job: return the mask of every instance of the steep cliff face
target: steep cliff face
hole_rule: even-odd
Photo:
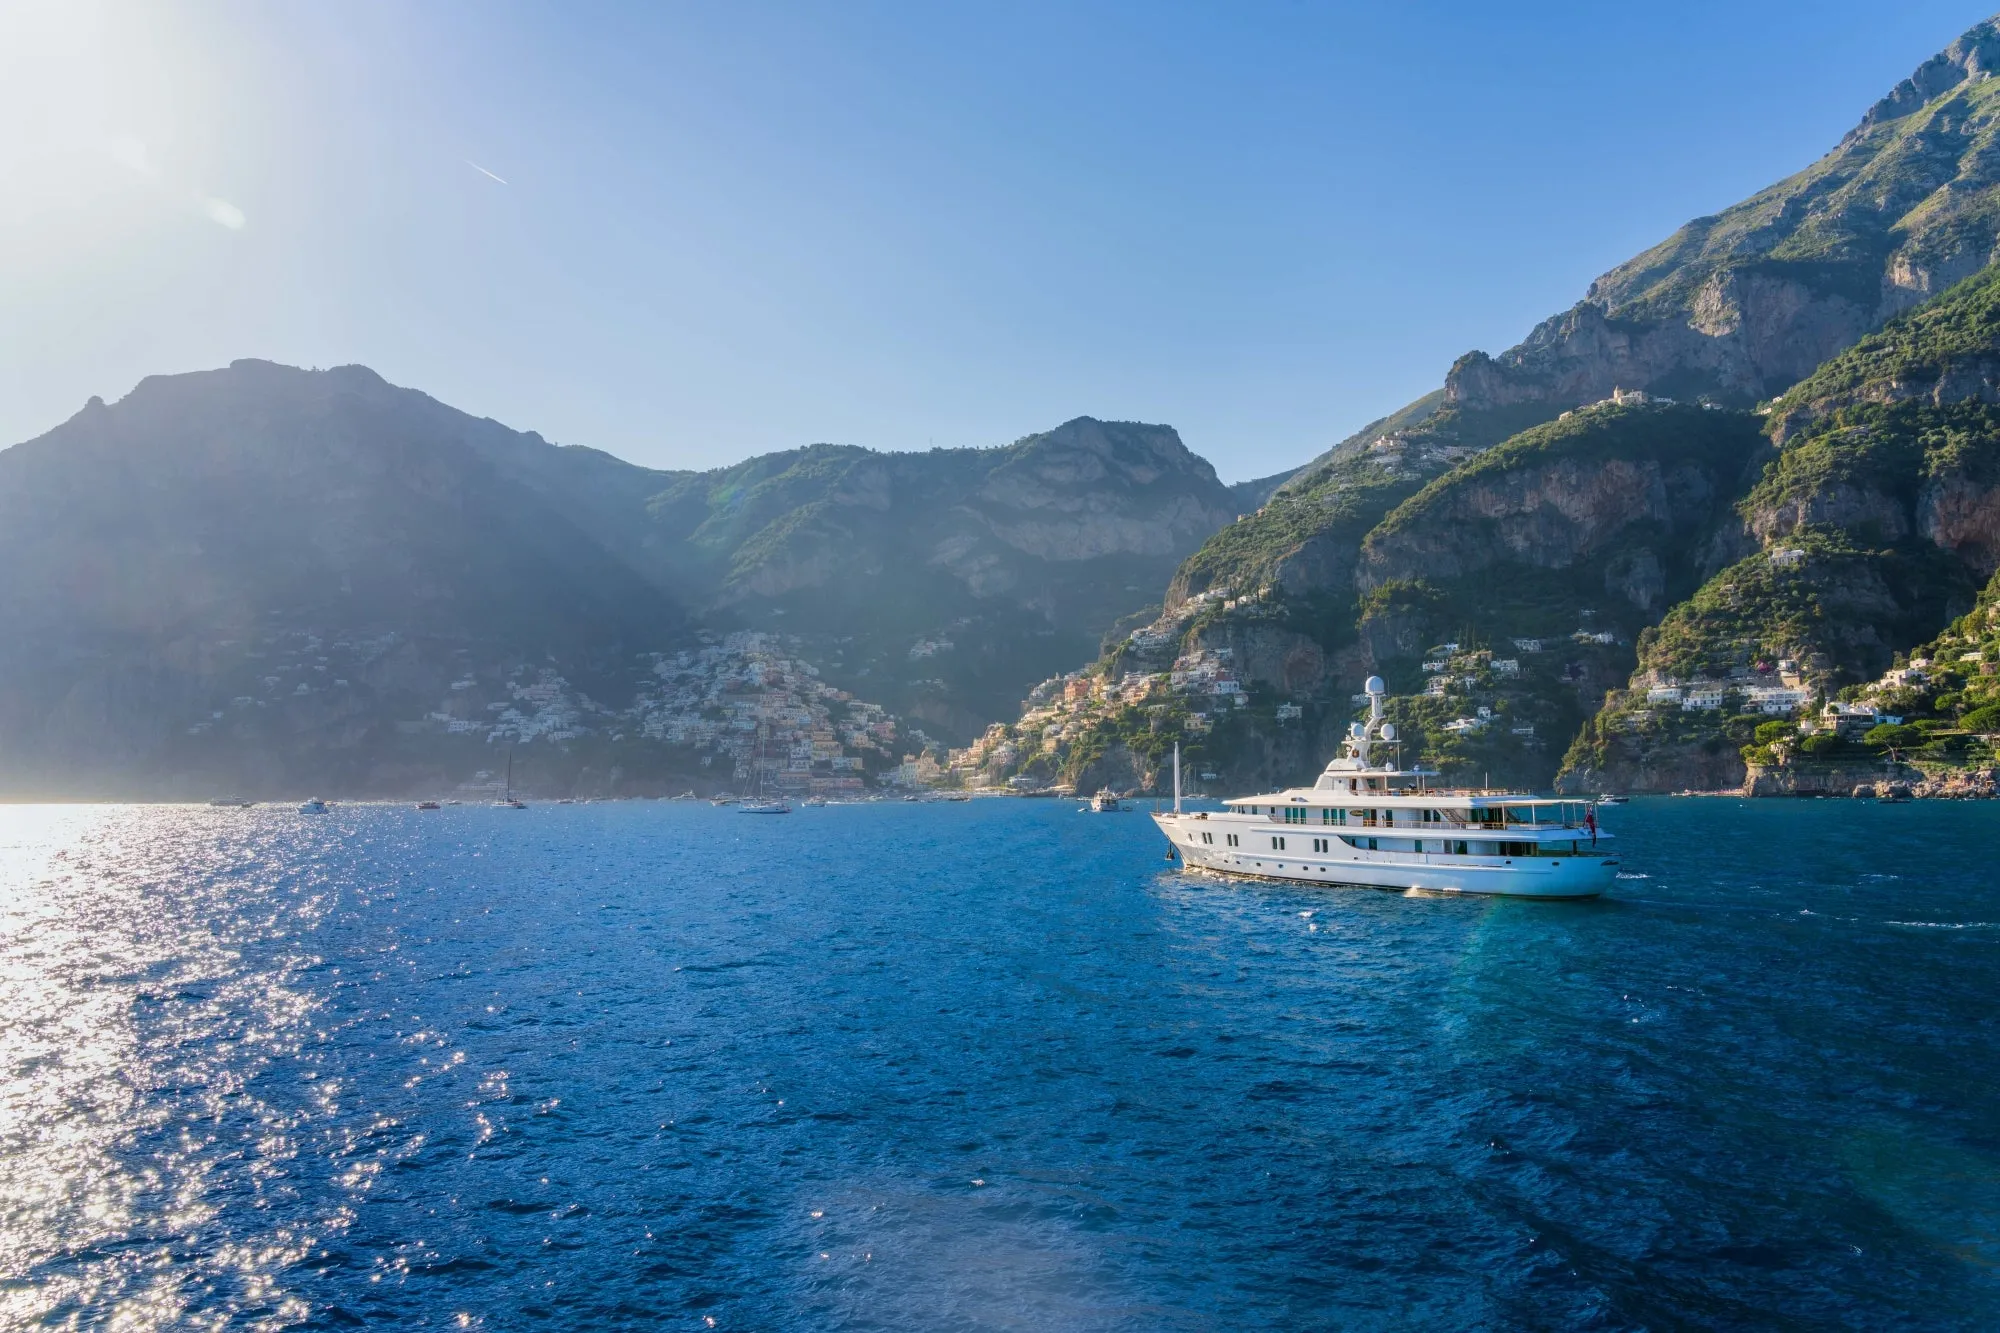
[[[1363,592],[1396,582],[1444,584],[1476,575],[1489,593],[1506,598],[1506,565],[1563,570],[1604,556],[1604,589],[1646,613],[1662,609],[1668,566],[1690,567],[1691,551],[1747,478],[1746,461],[1764,447],[1754,419],[1743,414],[1678,407],[1606,406],[1569,414],[1565,420],[1532,430],[1432,483],[1371,531],[1362,546],[1356,577]]]
[[[1633,639],[1701,581],[1701,558],[1733,518],[1729,505],[1755,475],[1752,461],[1766,446],[1749,414],[1667,405],[1608,405],[1579,411],[1516,437],[1435,480],[1387,517],[1364,541],[1356,577],[1364,592],[1359,633],[1371,666],[1392,683],[1392,710],[1428,760],[1464,775],[1545,786],[1555,776],[1563,746],[1631,669]]]
[[[1759,548],[1717,573],[1641,640],[1638,668],[1627,690],[1614,696],[1571,761],[1580,771],[1623,772],[1635,754],[1710,744],[1724,720],[1718,712],[1662,719],[1645,701],[1649,689],[1697,679],[1744,694],[1765,681],[1773,662],[1790,659],[1819,698],[1873,678],[1968,607],[2000,563],[2000,413],[1987,388],[2000,342],[2000,267],[1975,276],[1835,358],[1785,396],[1772,411],[1770,431],[1778,450],[1739,508],[1743,529]]]
[[[1475,353],[1453,369],[1446,401],[1471,407],[1538,402],[1574,403],[1605,396],[1616,386],[1745,405],[1782,391],[1887,318],[1942,291],[1990,262],[2000,230],[2000,182],[1994,149],[2000,138],[2000,87],[1989,80],[2000,54],[2000,20],[1975,27],[1881,100],[1833,151],[1809,168],[1716,216],[1694,220],[1663,243],[1599,278],[1579,305],[1539,326],[1520,346],[1492,359]]]
[[[1167,606],[1211,590],[1274,590],[1336,618],[1351,617],[1361,539],[1393,508],[1472,455],[1573,408],[1611,399],[1619,389],[1743,408],[1783,391],[1884,321],[1986,265],[2000,233],[2000,84],[1987,78],[2000,48],[2000,19],[1976,27],[1885,97],[1825,159],[1720,214],[1692,221],[1666,241],[1600,277],[1578,305],[1538,325],[1520,345],[1496,356],[1472,352],[1452,367],[1443,389],[1364,429],[1288,479],[1256,513],[1220,530],[1180,567],[1168,589]],[[1640,595],[1657,582],[1641,558],[1625,582]],[[1716,557],[1748,552],[1739,534],[1717,534]],[[1986,369],[1961,365],[1957,373],[1999,383]]]

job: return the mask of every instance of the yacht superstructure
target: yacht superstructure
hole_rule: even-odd
[[[1617,862],[1603,846],[1592,803],[1507,792],[1456,790],[1431,786],[1435,773],[1376,759],[1374,749],[1396,742],[1395,726],[1383,718],[1384,683],[1371,676],[1364,687],[1371,702],[1368,721],[1352,723],[1342,751],[1311,786],[1227,800],[1223,812],[1183,812],[1176,755],[1174,810],[1152,815],[1186,867],[1249,877],[1391,889],[1546,898],[1589,898],[1601,894],[1613,880]]]

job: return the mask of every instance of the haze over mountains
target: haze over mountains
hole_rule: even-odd
[[[736,632],[764,632],[820,680],[957,746],[962,777],[1150,784],[1175,740],[1222,785],[1293,781],[1325,761],[1364,674],[1388,676],[1411,748],[1461,775],[1643,787],[1731,780],[1742,718],[1649,711],[1644,699],[1668,680],[1699,680],[1741,702],[1785,659],[1818,699],[1867,679],[1965,613],[2000,561],[1999,326],[1991,316],[2000,206],[2000,26],[1985,22],[1884,96],[1821,161],[1616,267],[1512,350],[1460,357],[1439,388],[1288,474],[1229,487],[1166,426],[1078,419],[1000,447],[901,454],[819,444],[704,472],[661,472],[470,417],[358,366],[310,372],[249,360],[207,373],[155,378],[0,456],[0,669],[0,787],[13,792],[171,795],[221,787],[401,791],[462,779],[522,731],[473,721],[531,690],[569,721],[537,734],[574,761],[660,783],[696,776],[692,758],[642,725],[661,659]],[[1010,727],[1031,686],[1087,667],[1083,700],[1038,695]]]
[[[832,679],[950,735],[1007,710],[1035,679],[1089,657],[1108,625],[1155,593],[1179,559],[1236,512],[1234,496],[1169,428],[1079,419],[1000,448],[892,455],[817,445],[707,473],[660,473],[471,417],[355,366],[317,372],[242,360],[221,371],[150,378],[113,406],[97,401],[45,436],[0,453],[0,615],[14,630],[0,649],[0,739],[9,790],[120,794],[281,786],[368,791],[430,786],[496,762],[448,726],[469,685],[552,671],[581,706],[604,710],[603,734],[653,681],[643,658],[739,630],[776,631]],[[672,757],[623,755],[625,769],[676,772]]]

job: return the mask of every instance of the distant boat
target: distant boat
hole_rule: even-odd
[[[742,802],[738,808],[740,813],[768,815],[791,814],[791,807],[784,800],[768,798],[765,793],[765,772],[763,759],[768,725],[766,720],[760,719],[756,765],[757,771],[757,792],[754,798]]]
[[[298,808],[298,812],[304,814],[323,814],[328,813],[329,808],[326,802],[319,798],[315,797],[301,804]]]
[[[510,744],[507,763],[506,780],[503,797],[494,804],[498,806],[515,809],[527,809],[525,803],[515,798],[511,789],[511,777],[513,754],[513,748]]]
[[[1596,803],[1601,806],[1621,806],[1627,804],[1628,800],[1625,796],[1607,793],[1599,796]]]
[[[441,808],[439,803],[434,801],[420,801],[415,808],[420,811],[431,810],[437,810]]]
[[[1115,793],[1106,788],[1100,790],[1091,800],[1089,806],[1083,808],[1086,812],[1099,813],[1120,812],[1124,809]]]
[[[812,807],[826,807],[829,803],[825,798],[817,796],[812,796],[805,799],[802,803],[803,806]]]

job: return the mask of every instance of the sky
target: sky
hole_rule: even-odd
[[[97,395],[116,400],[143,378],[257,357],[315,367],[359,362],[464,410],[660,468],[701,468],[822,440],[896,450],[1001,444],[1080,415],[1169,423],[1229,481],[1291,469],[1364,424],[1437,387],[1458,354],[1506,349],[1619,261],[1820,157],[1895,83],[1987,13],[1994,0],[1652,0],[1648,3],[1039,3],[396,3],[284,4],[4,0],[0,19],[0,443],[38,436]]]

